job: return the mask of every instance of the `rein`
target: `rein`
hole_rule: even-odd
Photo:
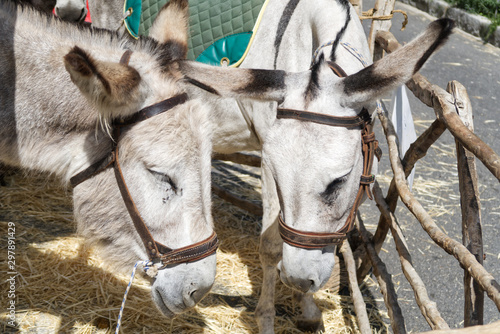
[[[113,128],[112,135],[113,144],[111,152],[106,156],[71,178],[70,183],[74,187],[88,179],[111,167],[113,167],[117,183],[124,202],[135,227],[146,249],[150,263],[154,265],[148,268],[152,273],[147,272],[150,276],[154,277],[157,271],[164,268],[168,265],[189,262],[193,262],[206,257],[214,253],[218,246],[218,240],[215,231],[206,239],[194,244],[184,247],[176,249],[172,249],[154,240],[150,232],[140,214],[134,202],[124,179],[119,160],[119,141],[122,131],[138,123],[170,110],[175,107],[184,103],[188,100],[187,94],[183,93],[142,109],[130,116],[122,120],[117,120],[112,123]],[[127,64],[130,57],[130,51],[126,51],[122,57],[121,62]]]
[[[277,115],[277,119],[292,119],[316,123],[329,126],[344,127],[348,129],[358,129],[362,130],[361,136],[363,159],[363,171],[360,180],[360,185],[353,206],[345,223],[338,231],[330,233],[325,233],[304,231],[300,231],[289,226],[285,223],[282,212],[279,216],[279,227],[280,235],[284,242],[292,246],[307,249],[320,249],[332,244],[339,245],[347,238],[347,233],[353,229],[354,225],[355,215],[362,201],[364,193],[371,199],[373,199],[369,186],[375,181],[375,177],[371,172],[375,154],[379,158],[380,151],[375,135],[372,130],[370,113],[364,107],[358,116],[350,117],[341,117],[322,114],[306,111],[278,108]],[[334,73],[340,77],[347,76],[343,70],[336,64],[329,62],[330,67]]]

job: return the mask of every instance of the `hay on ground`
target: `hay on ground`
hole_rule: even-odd
[[[8,222],[15,223],[16,320],[18,325],[14,328],[8,326],[8,315],[4,307],[0,312],[1,331],[5,333],[113,333],[124,292],[129,279],[129,273],[116,273],[109,271],[95,252],[85,246],[83,239],[75,234],[75,225],[72,219],[70,192],[60,187],[57,181],[45,176],[25,177],[19,173],[6,179],[9,186],[0,188],[0,222],[2,255],[0,263],[3,272],[7,266],[7,248]],[[214,196],[213,211],[221,244],[217,254],[217,273],[216,282],[211,292],[193,310],[170,321],[161,316],[151,300],[148,281],[140,277],[136,278],[128,297],[122,323],[123,333],[258,333],[254,312],[257,304],[261,281],[261,271],[258,256],[258,238],[260,227],[260,217],[251,216]],[[322,290],[316,294],[318,305],[322,309],[327,333],[358,333],[350,296],[341,296],[327,290]],[[292,291],[277,281],[276,313],[275,333],[301,333],[295,328],[294,321],[299,306],[292,300]],[[258,177],[254,174],[243,173],[226,166],[228,170],[241,180],[243,189],[236,189],[237,193],[258,201]],[[371,324],[376,331],[387,332],[387,316],[378,311],[373,300],[366,296]],[[8,283],[2,280],[0,287],[4,294],[8,289]],[[228,181],[235,187],[236,179]],[[362,284],[370,284],[369,278]]]

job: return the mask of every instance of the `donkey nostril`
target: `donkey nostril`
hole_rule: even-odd
[[[193,289],[186,293],[185,303],[187,307],[194,307],[194,305],[200,301],[209,291],[211,287],[211,286],[206,287],[198,286],[193,286]]]

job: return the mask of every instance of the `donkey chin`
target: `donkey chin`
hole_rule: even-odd
[[[335,263],[335,257],[334,255],[335,249],[334,245],[326,247],[322,249],[305,249],[294,247],[284,243],[283,246],[283,255],[282,260],[278,263],[277,268],[282,282],[289,287],[304,293],[314,293],[324,286],[330,277]]]
[[[206,258],[193,262],[167,266],[167,268],[159,270],[158,274],[152,285],[152,297],[157,307],[166,317],[170,319],[194,307],[210,290],[214,283],[216,271],[216,255],[212,254]]]

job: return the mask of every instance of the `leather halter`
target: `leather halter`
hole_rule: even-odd
[[[367,110],[363,108],[358,116],[350,117],[341,117],[328,115],[305,111],[278,108],[277,114],[277,118],[293,119],[326,125],[340,127],[344,127],[348,129],[362,129],[361,135],[363,159],[363,171],[360,180],[360,185],[353,206],[345,223],[338,231],[331,233],[325,233],[302,231],[293,228],[285,224],[282,212],[279,216],[279,229],[282,240],[292,246],[307,249],[320,249],[332,244],[339,245],[347,238],[347,233],[353,229],[354,225],[355,215],[361,203],[364,194],[373,199],[370,189],[370,184],[374,182],[375,177],[371,172],[375,153],[379,157],[380,152],[375,135],[372,131],[371,118]],[[329,62],[330,67],[339,77],[343,77],[347,76],[343,70],[336,64]]]
[[[188,98],[187,94],[183,93],[145,108],[122,120],[117,120],[112,123],[113,129],[112,136],[113,144],[111,153],[74,176],[70,179],[70,183],[74,187],[97,174],[112,166],[114,170],[116,180],[125,204],[136,230],[141,238],[147,252],[149,260],[155,264],[161,265],[156,269],[162,269],[168,265],[196,261],[206,257],[214,253],[218,246],[218,240],[215,231],[206,239],[194,244],[184,247],[176,249],[172,249],[154,240],[150,232],[140,214],[134,202],[125,182],[118,158],[118,144],[122,130],[125,130],[135,124],[143,121],[167,111],[177,106],[186,102]],[[120,62],[127,63],[130,57],[130,52],[126,50]]]

